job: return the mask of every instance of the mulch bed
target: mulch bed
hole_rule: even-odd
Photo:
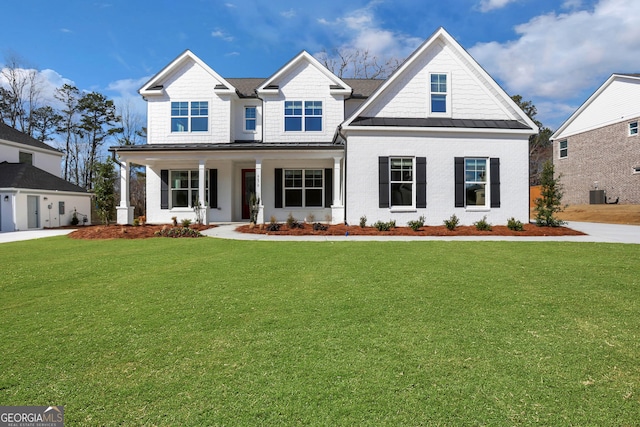
[[[75,239],[135,239],[156,237],[155,233],[160,230],[173,227],[172,225],[156,225],[146,224],[141,226],[125,225],[104,225],[80,226],[77,230],[72,232],[68,236]],[[206,229],[216,227],[212,225],[203,225],[193,224],[188,227],[200,231]]]

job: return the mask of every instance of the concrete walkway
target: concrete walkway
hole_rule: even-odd
[[[530,237],[496,236],[460,236],[452,237],[430,236],[279,236],[259,234],[236,233],[235,228],[244,223],[231,223],[221,224],[217,227],[206,230],[202,233],[208,236],[226,239],[243,240],[284,241],[448,241],[540,241],[595,242],[640,244],[640,226],[630,225],[591,223],[583,222],[568,222],[567,227],[586,233],[586,236],[542,236]],[[0,243],[19,241],[70,234],[74,229],[45,229],[0,233]]]
[[[640,244],[640,226],[578,222],[569,222],[567,227],[586,233],[586,236],[534,236],[530,237],[504,236],[457,236],[453,237],[431,236],[297,236],[277,236],[273,235],[240,233],[235,231],[236,227],[243,223],[220,224],[215,228],[205,230],[203,234],[213,237],[228,239],[243,240],[288,241],[444,241],[448,240],[453,241],[541,241],[596,242]]]

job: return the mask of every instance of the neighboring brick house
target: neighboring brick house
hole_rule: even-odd
[[[424,215],[427,224],[440,224],[454,213],[467,225],[486,216],[489,222],[502,225],[511,217],[528,222],[528,137],[539,129],[500,87],[442,27],[433,34],[386,80],[340,79],[304,50],[267,79],[223,78],[190,51],[184,52],[139,89],[148,106],[147,145],[111,147],[121,166],[121,200],[118,209],[118,223],[130,223],[133,219],[127,190],[130,163],[147,166],[147,222],[168,223],[173,217],[193,219],[196,207],[201,204],[204,223],[249,220],[249,197],[252,192],[260,199],[258,222],[283,221],[291,214],[297,219],[357,223],[363,215],[370,222],[395,220],[400,225]]]
[[[60,178],[62,153],[55,149],[1,122],[0,123],[0,232],[63,226],[69,225],[75,209],[79,214],[79,221],[87,217],[87,223],[90,223],[91,194],[84,189]]]
[[[551,138],[553,145],[553,160],[556,174],[561,174],[561,182],[564,187],[563,202],[569,204],[609,203],[640,204],[640,138],[638,134],[640,121],[640,74],[613,74],[603,85],[592,94],[582,106],[567,119]]]

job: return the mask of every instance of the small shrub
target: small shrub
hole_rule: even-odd
[[[447,229],[452,231],[456,229],[460,222],[458,217],[454,214],[448,219],[445,219],[443,222]]]
[[[286,222],[289,229],[294,229],[298,228],[303,229],[304,225],[295,219],[291,213],[290,212]]]
[[[146,223],[146,216],[139,216],[138,219],[140,225],[145,225]]]
[[[329,228],[327,226],[320,223],[314,223],[313,226],[313,230],[316,231],[325,231]]]
[[[367,217],[364,215],[360,217],[360,221],[359,224],[361,228],[365,228],[366,226],[367,221]]]
[[[512,217],[508,219],[507,226],[510,230],[517,231],[522,231],[524,230],[524,226],[522,222],[518,220],[517,220],[513,217]]]
[[[186,218],[181,220],[181,224],[183,228],[188,228],[191,224],[192,223],[191,219]]]
[[[177,227],[178,223],[177,222],[177,218],[178,217],[174,216],[170,219],[172,219],[173,226],[176,227]]]
[[[133,226],[137,226],[136,227],[140,225],[139,219],[137,218],[136,217],[133,221]]]
[[[408,222],[408,226],[414,231],[418,231],[420,228],[424,226],[425,218],[424,216],[420,216],[418,220],[412,220]]]
[[[169,228],[164,228],[161,230],[155,232],[154,234],[159,237],[169,237],[174,238],[189,237],[193,238],[194,237],[202,237],[203,235],[198,231],[190,228],[184,227],[173,227]]]
[[[378,221],[372,225],[379,231],[388,231],[395,227],[395,221],[391,221],[387,222]]]
[[[274,224],[278,222],[277,221],[276,217],[272,215],[270,218],[270,224]]]
[[[280,224],[276,222],[270,222],[265,228],[266,231],[269,232],[276,232],[280,230],[281,224]]]
[[[315,221],[315,215],[312,213],[311,213],[307,216],[306,221],[309,223],[314,223]]]
[[[79,219],[77,213],[77,212],[74,208],[74,211],[72,215],[71,221],[71,225],[75,226],[79,224]]]
[[[482,219],[477,221],[473,223],[477,230],[480,231],[491,231],[492,227],[490,223],[488,223],[486,219],[486,214]]]

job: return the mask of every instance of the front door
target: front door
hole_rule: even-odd
[[[28,220],[28,228],[31,229],[35,228],[39,228],[39,196],[27,196]]]
[[[242,169],[242,219],[250,219],[250,208],[249,204],[250,198],[252,193],[255,193],[256,188],[255,181],[255,169]]]

